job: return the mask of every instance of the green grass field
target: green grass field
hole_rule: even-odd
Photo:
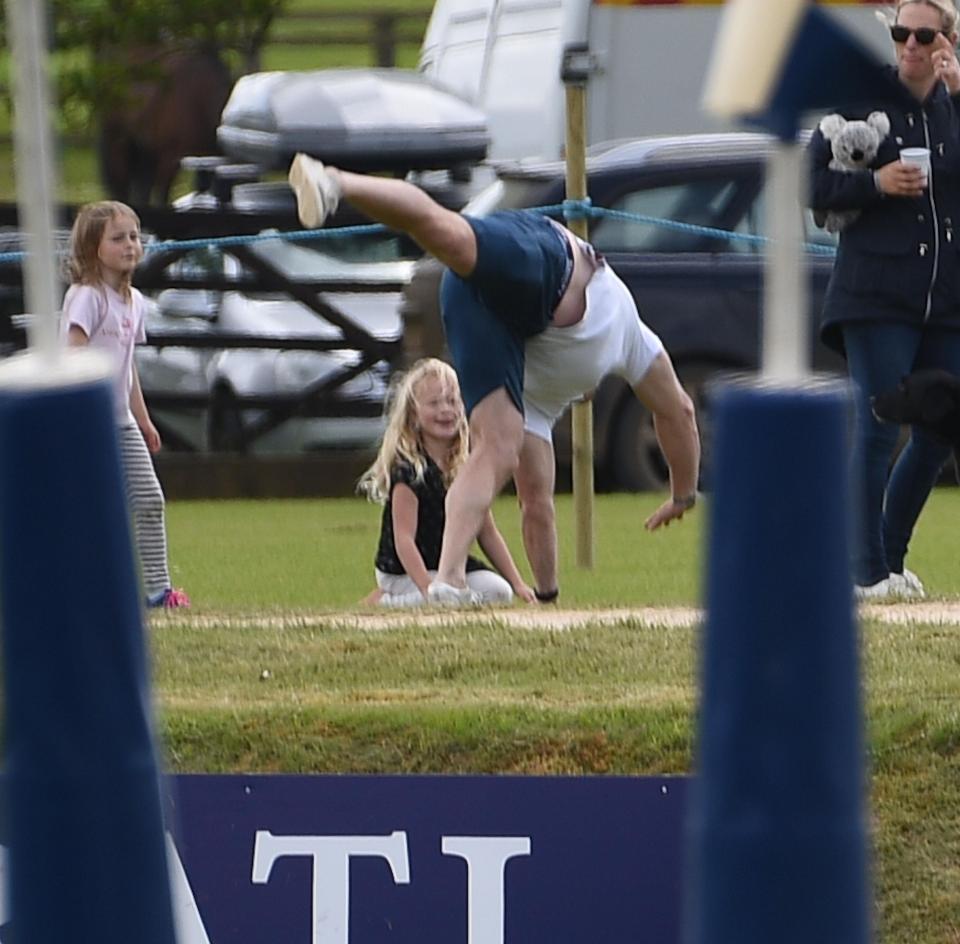
[[[188,616],[158,614],[150,620],[155,686],[168,765],[175,771],[240,772],[463,772],[591,775],[689,773],[693,767],[699,630],[626,619],[569,629],[515,628],[494,613],[476,623],[452,618],[442,624],[352,628],[336,615],[355,604],[370,589],[379,510],[357,499],[325,501],[181,502],[169,506],[169,533],[176,580],[190,590],[196,604]],[[960,928],[960,626],[940,623],[898,625],[866,620],[862,632],[877,936],[884,944],[957,944]],[[572,510],[569,495],[559,498],[563,607],[591,608],[698,605],[700,596],[705,505],[680,525],[651,536],[640,525],[658,499],[651,495],[605,495],[597,501],[597,568],[590,573],[573,565]],[[910,562],[926,581],[933,597],[951,604],[960,600],[960,489],[938,489],[921,519]],[[512,499],[502,498],[496,516],[512,547],[519,550],[517,514]]]

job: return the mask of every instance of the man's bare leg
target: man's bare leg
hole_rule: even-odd
[[[471,548],[494,500],[516,469],[523,439],[523,418],[504,388],[499,388],[481,401],[474,409],[470,418],[471,451],[452,484],[446,498],[446,520],[436,581],[458,588],[466,587],[466,561]]]
[[[558,589],[557,542],[554,499],[555,483],[555,457],[552,443],[526,431],[518,467],[514,476],[522,517],[522,535],[527,558],[534,576],[536,590],[543,594],[548,594]]]
[[[405,233],[458,276],[470,276],[477,263],[477,246],[474,231],[464,217],[439,205],[418,187],[401,180],[358,174],[327,167],[303,154],[295,156],[288,179],[297,197],[299,218],[306,225],[320,225],[342,198],[362,213],[388,227]],[[439,584],[440,594],[430,593],[431,602],[460,602],[455,590],[466,590],[466,559],[496,495],[516,470],[523,438],[523,418],[503,387],[485,397],[474,409],[470,419],[471,451],[448,493],[446,503],[446,522],[438,572],[433,585]]]
[[[321,225],[331,206],[335,208],[340,199],[345,200],[365,215],[390,228],[406,233],[426,251],[458,275],[467,277],[475,268],[477,252],[475,235],[468,222],[458,213],[444,208],[418,187],[403,180],[355,173],[324,165],[306,155],[295,156],[288,179],[297,196],[301,219],[307,218]]]

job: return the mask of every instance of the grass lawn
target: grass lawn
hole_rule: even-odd
[[[687,773],[692,769],[697,691],[698,630],[630,621],[568,629],[517,629],[496,618],[373,630],[347,626],[333,617],[370,590],[379,509],[358,499],[323,501],[170,503],[169,530],[176,579],[194,595],[195,608],[187,618],[159,614],[151,623],[155,684],[168,765],[175,771],[240,772],[445,772],[611,774]],[[865,621],[862,634],[878,941],[918,944],[957,944],[960,920],[960,625],[905,625]],[[680,525],[650,536],[640,529],[657,496],[608,495],[597,500],[597,569],[579,572],[572,563],[572,506],[566,495],[559,502],[564,607],[694,606],[699,601],[703,508]],[[955,602],[960,596],[959,489],[938,489],[921,519],[910,561],[936,597]],[[520,548],[513,500],[503,498],[496,517],[512,548]]]

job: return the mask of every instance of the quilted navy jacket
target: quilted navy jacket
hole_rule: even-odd
[[[922,104],[898,82],[902,93],[896,99],[844,115],[849,118],[863,118],[874,109],[886,111],[892,127],[870,169],[851,173],[829,170],[830,145],[816,129],[809,145],[812,185],[810,204],[814,210],[860,210],[860,215],[841,232],[838,253],[826,294],[820,333],[825,344],[842,352],[841,324],[853,321],[895,321],[960,329],[960,96],[951,96],[940,82]],[[875,188],[872,170],[898,159],[901,147],[928,147],[931,151],[931,185],[920,198],[887,197]]]

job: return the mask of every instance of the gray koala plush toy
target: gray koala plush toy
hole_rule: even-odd
[[[830,142],[833,155],[828,167],[833,170],[851,172],[867,169],[875,158],[881,143],[890,131],[890,120],[883,111],[874,111],[864,120],[847,120],[839,114],[826,115],[819,123],[819,128],[824,138]],[[858,217],[860,210],[841,211],[815,211],[814,218],[817,225],[832,233],[839,233]]]

